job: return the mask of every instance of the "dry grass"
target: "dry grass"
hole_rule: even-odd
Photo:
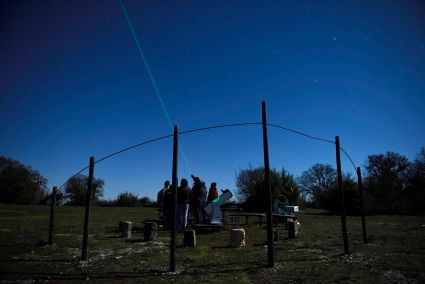
[[[169,273],[169,231],[159,230],[157,243],[145,243],[141,241],[143,220],[156,218],[156,210],[151,208],[93,208],[89,239],[89,261],[80,262],[83,218],[84,209],[80,207],[57,207],[55,245],[51,247],[43,247],[38,244],[40,240],[47,239],[49,208],[42,206],[18,206],[0,205],[0,268],[1,278],[6,281],[35,280],[49,280],[55,282],[77,282],[88,279],[97,282],[196,282],[279,283],[355,282],[370,283],[425,283],[425,229],[423,216],[373,216],[367,218],[370,244],[362,245],[360,217],[347,217],[351,254],[342,255],[343,250],[339,216],[329,215],[322,211],[308,210],[299,214],[301,233],[298,238],[290,240],[286,238],[286,231],[280,228],[280,239],[275,248],[275,268],[267,268],[266,230],[264,225],[249,223],[246,227],[247,241],[245,249],[228,248],[229,231],[197,235],[198,246],[193,249],[177,247],[177,273]],[[130,239],[120,238],[116,230],[120,219],[133,221],[134,230]],[[182,237],[179,233],[178,244],[182,244]]]

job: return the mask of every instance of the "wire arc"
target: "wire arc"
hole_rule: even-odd
[[[95,164],[100,163],[107,159],[125,152],[138,147],[168,138],[173,137],[173,134],[167,135],[151,139],[129,146],[107,155],[103,157],[96,161],[95,160]],[[191,129],[179,132],[178,134],[181,135],[208,130],[221,128],[242,126],[253,125],[262,125],[262,122],[246,122],[244,123],[236,123],[217,125]],[[276,124],[269,123],[266,125],[276,128],[293,133],[306,137],[310,139],[316,140],[333,144],[335,144],[334,141],[317,137],[292,129]],[[89,166],[86,166],[75,174],[66,180],[58,189],[60,189],[72,178],[76,176],[85,170],[89,168]],[[345,149],[340,146],[341,151],[346,155],[350,162],[353,166],[355,170],[357,170],[356,166],[352,159]]]

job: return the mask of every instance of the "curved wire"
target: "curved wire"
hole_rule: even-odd
[[[87,166],[85,167],[79,171],[75,174],[73,175],[64,182],[58,189],[59,190],[65,185],[67,185],[65,184],[74,177],[78,175],[85,170],[89,168],[89,166]]]
[[[340,146],[340,148],[342,151],[347,157],[351,163],[354,168],[354,169],[357,174],[357,168],[351,157],[349,155],[345,150],[344,148]]]
[[[284,127],[279,125],[267,123],[269,124],[266,125],[281,129],[285,130],[289,132],[295,133],[302,136],[312,139],[326,142],[335,144],[335,142],[330,140],[325,139],[312,136],[308,134],[303,133],[289,128]]]
[[[239,123],[227,124],[212,126],[200,128],[193,129],[180,132],[178,133],[180,134],[184,134],[201,131],[212,129],[222,128],[229,127],[241,126],[248,125],[260,125],[263,123],[255,122],[248,122],[246,123]]]
[[[312,136],[308,134],[304,133],[288,128],[278,125],[269,123],[266,125],[271,126],[277,128],[303,136],[308,138],[325,142],[335,144],[335,141],[330,140]],[[340,146],[341,151],[345,154],[354,168],[355,172],[357,171],[356,165],[355,164],[350,156],[344,148]]]
[[[156,138],[146,141],[130,146],[115,152],[111,154],[105,156],[96,161],[95,160],[95,164],[99,163],[109,158],[137,147],[153,142],[167,138],[174,136],[171,134],[169,135],[168,135]],[[86,166],[75,174],[73,175],[64,182],[58,189],[58,190],[62,188],[68,181],[79,174],[85,170],[89,168],[89,166]]]
[[[95,164],[99,163],[107,159],[122,153],[140,146],[145,145],[150,143],[168,138],[173,136],[173,134],[167,135],[148,140],[122,149],[110,154],[103,157],[96,161],[95,160]],[[179,132],[178,134],[185,134],[213,129],[231,127],[251,125],[262,125],[262,122],[247,122],[245,123],[237,123],[217,125],[199,128],[192,129]],[[329,143],[334,144],[336,143],[330,140],[317,137],[308,134],[292,129],[282,126],[270,123],[266,125],[273,127],[290,132],[312,139]],[[89,166],[86,166],[75,174],[66,180],[58,189],[60,189],[71,179],[79,174],[85,170],[89,168]],[[340,146],[340,148],[345,155],[346,155],[356,171],[357,169],[352,159],[344,148]]]
[[[173,136],[173,134],[170,134],[168,135],[156,138],[139,143],[125,148],[111,154],[105,156],[96,161],[95,164],[99,163],[109,158],[114,156],[132,149],[146,144],[168,138]]]

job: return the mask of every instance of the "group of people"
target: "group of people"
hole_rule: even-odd
[[[180,184],[177,188],[177,207],[176,211],[177,217],[177,226],[181,228],[187,228],[189,212],[191,210],[197,223],[202,225],[204,217],[207,217],[204,207],[218,197],[217,185],[216,181],[211,183],[208,193],[204,182],[198,177],[192,176],[194,186],[190,187],[187,179],[183,178],[181,179]],[[171,223],[172,219],[172,204],[173,198],[169,180],[164,182],[164,187],[158,192],[157,201],[160,211],[160,217],[168,227]]]

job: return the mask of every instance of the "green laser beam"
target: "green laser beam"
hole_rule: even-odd
[[[147,61],[140,43],[138,39],[132,23],[124,4],[124,0],[120,0],[121,9],[125,18],[137,47],[140,56],[144,64],[157,96],[159,100],[170,127],[173,131],[173,123],[166,109],[165,104],[161,95],[158,87],[154,78],[150,67]],[[179,149],[181,153],[187,168],[190,174],[192,173],[185,155],[181,145],[179,145]]]

